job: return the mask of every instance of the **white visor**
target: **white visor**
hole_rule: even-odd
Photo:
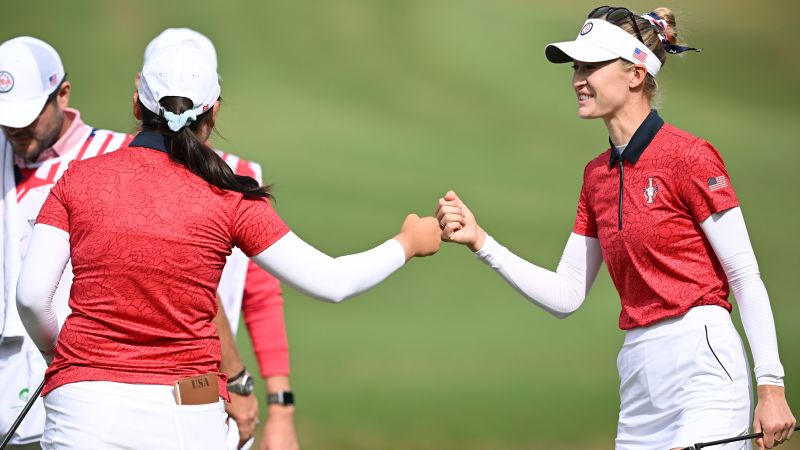
[[[584,24],[577,38],[573,41],[554,43],[547,45],[545,49],[545,55],[550,62],[557,63],[564,63],[573,61],[590,62],[601,62],[620,58],[635,64],[643,64],[651,75],[655,77],[661,67],[661,63],[654,53],[634,36],[617,26],[602,19],[588,19]]]

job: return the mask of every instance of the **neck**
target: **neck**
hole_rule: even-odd
[[[65,135],[70,128],[73,122],[74,118],[74,116],[65,112],[63,121],[60,133],[59,134],[59,139]]]
[[[621,109],[617,111],[612,115],[603,119],[606,125],[611,142],[616,146],[626,145],[628,143],[635,132],[647,117],[651,110],[649,103],[644,97],[642,102],[637,102]]]

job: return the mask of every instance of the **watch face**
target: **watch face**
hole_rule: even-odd
[[[239,380],[228,384],[228,390],[231,392],[242,395],[249,395],[253,392],[254,388],[254,380],[251,375],[247,373]]]
[[[254,386],[254,380],[251,376],[247,375],[245,379],[243,385],[244,383],[244,388],[247,392],[248,394],[253,392]]]

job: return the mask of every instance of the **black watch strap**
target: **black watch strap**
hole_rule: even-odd
[[[286,406],[294,405],[295,404],[293,392],[291,391],[280,391],[275,393],[269,393],[267,396],[267,403],[270,405],[274,404]]]
[[[231,384],[237,381],[244,376],[244,375],[248,373],[246,367],[245,367],[237,374],[233,376],[228,378],[228,384]]]

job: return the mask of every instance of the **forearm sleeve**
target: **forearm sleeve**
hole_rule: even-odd
[[[737,301],[741,318],[754,361],[754,370],[758,384],[783,385],[784,370],[779,358],[774,320],[767,291],[760,275],[759,269],[740,208],[736,207],[719,213],[712,214],[709,218],[702,222],[701,226],[724,270],[730,287]]]
[[[515,289],[531,301],[557,317],[564,318],[577,310],[583,302],[595,279],[602,262],[602,254],[598,239],[571,233],[557,268],[555,272],[537,266],[514,254],[487,235],[483,247],[476,253],[477,257],[493,268]]]
[[[337,303],[360,293],[380,283],[405,263],[405,251],[398,241],[391,239],[376,247],[361,253],[333,258],[312,247],[290,231],[269,247],[252,258],[255,263],[276,276],[282,281],[310,296],[325,301]]]
[[[70,257],[69,234],[58,228],[43,224],[36,224],[33,230],[28,250],[22,265],[17,285],[17,305],[21,320],[28,333],[43,354],[50,355],[55,348],[59,329],[57,317],[53,308],[52,301],[65,267]]]

